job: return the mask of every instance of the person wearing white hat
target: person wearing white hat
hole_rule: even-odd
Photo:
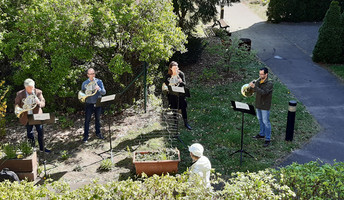
[[[28,115],[37,114],[41,114],[43,113],[42,108],[45,107],[45,100],[43,96],[42,91],[39,89],[35,88],[35,81],[29,78],[24,81],[24,85],[25,89],[18,91],[16,97],[14,106],[18,105],[21,109],[22,108],[24,104],[23,99],[25,99],[29,96],[34,95],[34,101],[36,102],[30,102],[30,104],[36,103],[37,105],[34,109],[30,110],[27,111],[21,114],[19,120],[22,125],[26,126],[27,130],[27,135],[28,139],[32,146],[35,146],[35,143],[33,127],[35,126],[38,134],[38,141],[40,150],[43,151],[43,125],[29,125],[28,122]],[[51,152],[50,150],[45,148],[45,152]]]
[[[189,145],[189,149],[190,155],[193,161],[193,163],[190,169],[191,176],[193,176],[195,174],[199,175],[202,179],[203,184],[204,182],[205,187],[210,188],[210,176],[211,164],[208,158],[203,155],[204,149],[202,145],[198,143],[195,143],[190,146]]]

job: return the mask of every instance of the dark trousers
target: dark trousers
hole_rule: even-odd
[[[86,102],[85,113],[85,117],[84,134],[84,139],[88,139],[89,135],[89,125],[91,118],[92,114],[95,113],[95,123],[96,135],[99,135],[100,133],[100,123],[101,107],[95,107],[95,104],[87,104]]]
[[[34,142],[35,141],[34,136],[33,126],[37,127],[36,128],[37,133],[38,131],[38,141],[40,150],[43,150],[43,125],[26,125],[27,131],[27,135],[28,139]]]

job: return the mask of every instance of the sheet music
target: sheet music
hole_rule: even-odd
[[[249,105],[245,103],[237,102],[235,102],[235,107],[238,109],[250,110]]]
[[[34,120],[39,120],[40,121],[45,120],[49,120],[50,118],[50,113],[45,113],[41,114],[34,114],[33,117]]]
[[[110,95],[102,97],[101,99],[101,103],[114,100],[116,95],[115,93],[114,95]]]
[[[184,93],[185,93],[184,87],[171,86],[173,92]]]

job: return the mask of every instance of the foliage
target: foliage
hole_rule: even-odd
[[[137,152],[135,153],[135,157],[136,161],[151,161],[168,160],[178,160],[178,153],[179,151],[177,149],[165,148],[159,151],[155,151],[144,153]]]
[[[61,160],[67,160],[70,156],[67,150],[64,150],[60,152]]]
[[[247,50],[249,47],[240,40],[238,38],[234,37],[222,36],[222,43],[219,45],[212,45],[207,47],[208,51],[212,53],[210,54],[221,56],[222,59],[218,62],[221,62],[221,65],[225,71],[229,72],[232,67],[232,69],[236,66],[246,65],[250,63],[257,58],[255,58],[255,53],[252,52]]]
[[[106,160],[102,160],[100,165],[99,167],[99,171],[109,171],[114,167],[114,163],[110,160],[112,159],[104,159]]]
[[[17,149],[15,145],[10,144],[6,144],[2,147],[2,151],[4,152],[6,160],[7,159],[13,159],[17,157],[16,150],[17,152]]]
[[[196,26],[198,25],[200,21],[205,24],[211,22],[211,20],[216,19],[216,15],[218,14],[216,6],[220,4],[225,4],[229,5],[230,2],[237,2],[241,0],[173,0],[174,11],[178,17],[178,21],[179,27],[181,27],[183,31],[189,35],[194,31]]]
[[[277,22],[287,21],[291,22],[316,21],[321,21],[324,17],[327,10],[331,2],[330,0],[316,0],[318,1],[310,0],[270,0],[267,12],[268,20],[279,23]],[[344,0],[339,0],[341,4],[342,8],[344,8]]]
[[[322,25],[319,30],[318,40],[313,51],[313,56],[312,58],[314,62],[334,63],[338,63],[341,59],[342,55],[342,40],[341,35],[344,28],[341,25],[341,14],[339,5],[337,1],[332,1],[331,5],[327,12]]]
[[[85,69],[91,66],[100,71],[99,75],[103,80],[109,92],[119,89],[119,85],[113,84],[113,80],[126,84],[131,80],[130,72],[134,74],[141,69],[141,63],[145,61],[152,66],[162,60],[168,60],[175,51],[186,51],[183,45],[186,41],[185,35],[177,25],[176,17],[173,13],[173,7],[168,1],[160,0],[143,0],[138,3],[133,0],[108,0],[102,1],[92,0],[88,1],[76,0],[31,0],[26,3],[6,4],[6,9],[0,9],[0,16],[14,14],[13,18],[7,19],[6,30],[3,34],[3,41],[0,45],[0,52],[4,55],[4,59],[10,61],[12,70],[14,74],[13,79],[16,85],[22,85],[24,79],[28,77],[35,79],[38,88],[42,89],[51,109],[62,107],[56,102],[57,98],[73,98],[80,87]],[[157,67],[150,67],[150,72],[156,71]],[[71,105],[74,101],[65,101]]]
[[[246,173],[238,172],[232,175],[232,177],[225,181],[222,179],[213,177],[211,180],[213,186],[220,185],[224,185],[223,189],[209,190],[203,186],[201,180],[189,181],[189,177],[187,173],[174,176],[167,175],[147,177],[137,180],[128,179],[121,181],[115,181],[104,184],[100,184],[95,181],[72,191],[68,184],[62,181],[51,182],[51,180],[47,180],[43,185],[36,185],[32,182],[22,181],[21,183],[4,181],[0,183],[0,194],[3,199],[89,199],[343,199],[344,192],[343,181],[344,163],[327,164],[321,165],[316,162],[311,162],[302,165],[294,163],[291,165],[278,170],[268,169],[256,173],[244,172]]]
[[[62,115],[57,118],[59,119],[58,122],[59,126],[63,129],[69,128],[73,126],[74,124],[73,120],[70,119],[68,115],[67,116],[63,115]]]
[[[24,157],[26,157],[32,154],[33,153],[33,149],[30,143],[28,142],[23,142],[19,144],[19,149],[23,154]]]
[[[5,124],[6,126],[5,116],[7,107],[7,103],[5,97],[8,91],[9,91],[9,87],[5,87],[5,81],[1,81],[0,84],[0,138],[4,137],[6,135]]]
[[[17,145],[13,144],[4,144],[1,149],[2,149],[3,153],[5,154],[5,158],[8,159],[20,158],[29,156],[33,153],[33,149],[29,142],[22,142]],[[20,152],[22,153],[19,153]]]
[[[295,163],[279,170],[275,172],[276,177],[279,181],[280,184],[289,186],[295,192],[298,199],[344,199],[344,163],[340,162],[336,162],[332,165],[313,161],[302,165]]]
[[[256,172],[258,173],[253,173],[245,172],[247,173],[239,172],[232,174],[233,177],[226,183],[224,189],[221,193],[226,197],[230,199],[289,199],[295,197],[295,193],[286,185],[279,183],[271,172],[268,168],[267,170]]]

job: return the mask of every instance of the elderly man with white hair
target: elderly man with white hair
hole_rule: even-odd
[[[208,158],[203,155],[204,149],[202,145],[198,143],[193,143],[189,148],[190,155],[193,161],[193,164],[190,169],[191,176],[194,176],[192,175],[196,174],[200,176],[205,187],[210,188],[210,176],[211,164]]]
[[[28,115],[36,114],[40,114],[43,113],[42,109],[45,105],[45,100],[43,96],[42,91],[36,88],[35,87],[35,81],[29,78],[24,81],[24,85],[25,89],[18,91],[15,99],[15,103],[14,107],[18,105],[21,109],[22,108],[24,104],[24,99],[28,99],[34,102],[25,102],[31,104],[35,104],[36,102],[37,106],[34,109],[24,112],[21,114],[19,120],[22,125],[26,126],[27,130],[27,135],[28,139],[32,146],[35,146],[35,142],[34,135],[33,126],[35,126],[38,133],[38,141],[40,150],[43,151],[43,125],[29,125],[28,122]],[[45,148],[45,152],[50,152],[50,150],[46,149]],[[30,96],[35,98],[26,98]]]

